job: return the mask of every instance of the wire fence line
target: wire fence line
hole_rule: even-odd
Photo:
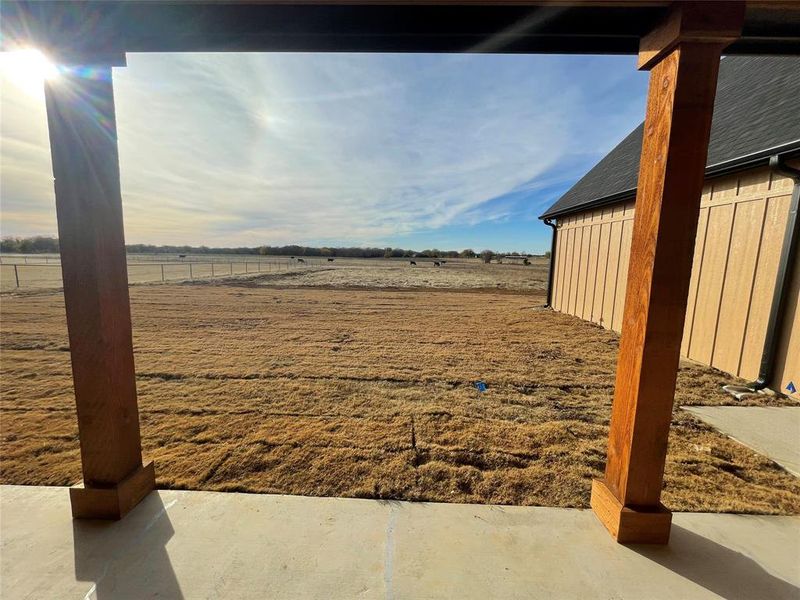
[[[57,256],[33,256],[11,255],[4,256],[0,256],[0,265],[29,264],[50,264],[54,263],[56,264],[60,263],[60,258]]]
[[[245,262],[252,263],[258,262],[273,263],[282,261],[323,263],[328,261],[330,257],[318,256],[261,255],[171,255],[166,254],[127,254],[127,264],[148,263],[176,263],[183,264],[191,262],[196,263],[241,263]],[[2,253],[0,257],[0,265],[27,264],[35,265],[48,264],[60,264],[60,256],[56,254],[18,254]],[[333,257],[343,261],[346,257]]]
[[[225,262],[218,260],[201,261],[193,260],[183,260],[163,262],[147,261],[128,262],[127,267],[129,284],[138,283],[181,281],[190,281],[202,279],[223,278],[271,273],[279,274],[298,270],[327,262],[326,258],[318,259],[273,259],[268,260],[238,261]],[[35,257],[42,262],[27,261],[17,262],[0,261],[0,289],[5,291],[13,289],[59,287],[63,284],[60,260],[53,257]],[[49,261],[42,261],[42,258],[49,258]],[[20,259],[29,257],[16,257]]]

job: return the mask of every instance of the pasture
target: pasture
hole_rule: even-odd
[[[131,294],[142,441],[145,458],[154,459],[160,487],[433,501],[588,507],[590,479],[602,475],[618,343],[616,333],[542,308],[547,265],[484,265],[477,261],[447,263],[443,268],[377,260],[316,264],[291,272],[250,274],[233,278],[131,286]],[[4,294],[0,303],[1,483],[67,485],[80,481],[80,462],[63,299],[57,289]],[[800,513],[800,482],[770,461],[723,436],[681,410],[674,411],[663,500],[673,510],[751,512],[769,514]],[[680,371],[675,405],[731,403],[719,387],[731,377],[686,361]],[[781,404],[780,399],[755,395],[746,403]],[[477,380],[487,384],[485,393],[474,387]]]
[[[543,291],[546,287],[548,261],[540,257],[533,257],[529,266],[518,264],[485,264],[479,259],[434,259],[426,258],[404,259],[377,259],[236,255],[201,255],[185,256],[157,255],[128,255],[128,279],[130,284],[156,283],[222,279],[268,275],[260,280],[262,284],[278,287],[297,286],[435,288],[493,288]],[[0,291],[32,290],[62,287],[59,257],[51,255],[4,255],[0,260]]]

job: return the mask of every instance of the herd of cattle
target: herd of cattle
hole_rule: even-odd
[[[439,267],[446,264],[446,260],[433,261],[434,267]],[[290,256],[290,260],[295,260],[299,263],[305,264],[305,260],[294,256]],[[410,266],[417,266],[417,262],[414,260],[409,260]],[[327,262],[331,263],[334,262],[335,258],[327,258]],[[186,254],[179,254],[180,259],[186,258]]]
[[[433,261],[433,264],[435,267],[439,267],[445,264],[446,264],[447,261],[443,260],[438,260],[440,261]],[[409,260],[410,266],[417,266],[417,262],[413,260]]]
[[[447,260],[441,260],[437,261],[433,261],[434,267],[439,267],[446,264]],[[299,263],[305,264],[305,260],[301,258],[298,258],[294,256],[291,256],[290,259],[295,260]],[[413,260],[409,260],[410,266],[417,266],[417,262]],[[334,262],[335,258],[327,258],[327,262]]]

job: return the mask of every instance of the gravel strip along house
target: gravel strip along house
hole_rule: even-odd
[[[798,197],[800,190],[800,62],[797,57],[755,57],[735,56],[721,60],[708,155],[681,352],[683,356],[753,382],[734,391],[766,387],[800,400],[800,261],[798,257]],[[548,297],[552,308],[620,332],[622,323],[643,129],[643,124],[634,130],[540,217],[554,229],[553,258]]]

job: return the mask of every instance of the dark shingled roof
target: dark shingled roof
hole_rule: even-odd
[[[720,66],[706,172],[710,176],[767,163],[769,156],[778,150],[782,152],[800,150],[800,57],[749,57],[737,56],[723,58]],[[624,199],[634,197],[636,189],[643,128],[642,123],[544,213],[540,218],[553,217]]]

